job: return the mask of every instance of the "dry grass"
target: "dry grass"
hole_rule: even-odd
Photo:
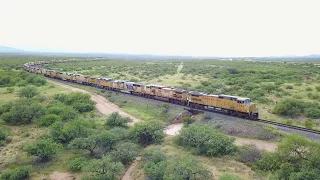
[[[37,138],[44,134],[48,130],[45,128],[39,128],[32,125],[28,125],[30,126],[17,127],[19,126],[7,126],[12,129],[12,135],[9,137],[13,140],[5,146],[0,148],[0,169],[2,169],[12,164],[19,164],[17,165],[29,164],[32,160],[23,150],[25,146],[36,141]]]

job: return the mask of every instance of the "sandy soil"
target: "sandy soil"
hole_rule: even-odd
[[[234,137],[236,138],[235,143],[238,146],[248,145],[251,144],[255,145],[258,149],[263,150],[270,152],[274,152],[277,148],[277,144],[279,143],[267,141],[255,139],[244,138],[238,137]]]
[[[67,172],[62,172],[54,171],[50,176],[50,180],[72,180],[77,179],[76,177],[71,174]]]
[[[91,96],[91,100],[92,100],[96,103],[96,107],[99,112],[105,115],[108,115],[114,112],[119,112],[120,115],[124,117],[128,117],[132,119],[132,122],[129,123],[129,125],[132,125],[136,123],[141,121],[141,120],[136,118],[120,109],[118,106],[110,102],[105,98],[103,96],[88,92],[88,91],[78,88],[56,81],[48,80],[50,83],[61,86],[70,90],[74,92],[79,92],[88,94]]]
[[[183,125],[183,123],[178,123],[176,124],[172,124],[168,126],[164,129],[165,134],[170,135],[168,136],[173,136],[178,135],[180,130],[182,129]]]

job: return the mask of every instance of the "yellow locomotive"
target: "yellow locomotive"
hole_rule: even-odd
[[[149,98],[160,98],[161,100],[165,100],[172,103],[184,105],[193,108],[202,109],[215,110],[232,115],[244,117],[252,119],[258,119],[258,114],[257,109],[255,104],[251,102],[250,98],[245,98],[236,96],[224,95],[222,94],[218,95],[214,95],[197,92],[193,91],[189,92],[185,90],[169,88],[164,86],[149,84],[151,85],[145,85],[140,83],[124,81],[125,80],[113,80],[109,78],[102,78],[93,76],[89,76],[78,74],[74,74],[66,72],[57,72],[53,70],[47,70],[37,65],[56,63],[71,62],[76,60],[52,60],[50,61],[43,61],[26,63],[23,68],[25,71],[44,74],[45,76],[66,81],[68,81],[115,91],[124,91],[136,95],[143,96]]]

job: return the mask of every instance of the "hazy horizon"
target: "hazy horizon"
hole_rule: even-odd
[[[238,1],[234,0],[218,1],[151,1],[142,0],[132,1],[102,1],[98,0],[88,1],[65,1],[59,0],[49,1],[32,0],[28,1],[18,0],[5,0],[0,2],[0,20],[3,27],[0,32],[1,45],[27,50],[38,51],[88,53],[111,53],[198,56],[241,57],[253,56],[257,57],[268,56],[295,56],[315,54],[320,54],[319,41],[320,43],[320,25],[318,21],[320,13],[317,9],[319,2],[315,0],[297,1],[282,0],[284,1],[266,0],[261,1],[249,0]]]

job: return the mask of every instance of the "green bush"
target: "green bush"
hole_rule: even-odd
[[[111,129],[108,131],[116,135],[117,135],[119,140],[123,140],[128,138],[129,136],[129,129],[120,127],[116,127]]]
[[[60,121],[63,119],[59,116],[54,114],[50,114],[46,115],[40,118],[37,122],[38,126],[45,127],[47,127],[58,121]]]
[[[89,112],[93,110],[94,109],[94,105],[92,104],[88,104],[84,102],[76,102],[72,104],[72,106],[73,108],[81,113],[85,112]]]
[[[219,156],[223,155],[232,154],[236,152],[236,146],[232,143],[234,143],[234,138],[231,138],[225,135],[206,125],[197,125],[195,124],[183,129],[178,137],[178,144],[183,145],[181,146],[189,147],[197,154],[203,154],[209,156]]]
[[[20,99],[16,101],[15,101],[4,106],[2,106],[2,110],[0,111],[6,110],[6,112],[2,114],[1,118],[7,123],[10,124],[29,124],[35,119],[39,119],[44,113],[44,106],[41,104],[33,100],[27,99]]]
[[[78,111],[82,113],[83,112],[89,112],[93,110],[94,108],[95,103],[91,100],[89,95],[88,94],[80,93],[72,93],[68,94],[57,94],[53,97],[66,105],[71,106]]]
[[[311,129],[313,126],[313,124],[312,119],[308,119],[304,122],[304,126],[307,128]]]
[[[319,178],[320,166],[319,162],[320,160],[320,150],[319,152],[320,145],[318,142],[314,142],[306,138],[306,137],[294,134],[290,134],[283,141],[279,143],[278,148],[275,153],[265,153],[262,158],[255,163],[255,168],[265,171],[270,171],[278,177],[275,179],[287,179],[291,180],[298,179],[315,179]]]
[[[94,122],[86,120],[79,119],[77,119],[69,122],[70,123],[65,124],[61,122],[56,122],[50,126],[49,135],[53,140],[59,142],[68,144],[71,141],[76,138],[82,138],[87,137],[91,134],[93,129],[95,126]]]
[[[32,85],[27,85],[29,86],[24,87],[19,90],[19,95],[20,97],[31,98],[37,95],[39,95],[39,92],[36,87]]]
[[[194,122],[194,121],[195,120],[190,117],[184,117],[183,119],[184,125],[188,126],[190,124]]]
[[[306,95],[311,99],[319,99],[320,97],[317,93],[312,93],[310,92]]]
[[[50,160],[62,147],[60,144],[50,141],[52,140],[46,139],[39,139],[34,143],[26,147],[25,151],[30,155],[35,156],[37,156],[41,161],[46,162]]]
[[[13,87],[8,87],[7,90],[7,92],[11,94],[12,93],[14,92],[15,88]]]
[[[1,177],[0,175],[0,180],[19,180],[28,179],[30,175],[30,167],[26,166],[21,166],[23,167],[18,167],[14,169],[8,169],[2,172]]]
[[[107,118],[105,122],[105,126],[113,128],[114,127],[127,127],[127,123],[130,122],[130,118],[126,117],[121,117],[118,112],[113,112],[115,113],[110,114]]]
[[[305,109],[305,110],[304,112],[306,116],[310,118],[314,118],[316,119],[320,118],[320,110],[319,108],[312,107]]]
[[[250,166],[258,160],[262,158],[262,153],[258,150],[256,146],[252,145],[248,145],[250,146],[246,146],[241,149],[239,153],[239,160],[244,163],[245,163]]]
[[[307,91],[312,91],[312,88],[311,87],[307,87],[306,90]]]
[[[289,89],[293,89],[293,86],[292,85],[288,85],[284,88]]]
[[[317,91],[320,91],[320,86],[317,86],[315,87]]]
[[[69,165],[69,169],[72,171],[81,171],[83,168],[84,167],[87,165],[87,161],[89,161],[84,157],[80,157],[76,158],[72,160],[71,161]]]
[[[164,137],[163,129],[163,125],[161,122],[155,121],[149,121],[145,122],[137,123],[130,129],[130,137],[136,142],[143,146],[147,146],[147,145],[155,143],[159,143],[163,141]]]
[[[124,169],[123,165],[119,162],[113,162],[109,156],[105,156],[101,159],[94,159],[88,162],[88,164],[82,169],[85,171],[90,173],[88,178],[90,179],[101,180],[116,180],[118,176],[122,174],[124,170]]]
[[[140,151],[140,147],[137,145],[133,143],[129,142],[125,142],[125,143],[118,144],[115,148],[110,154],[111,157],[114,161],[118,161],[125,165],[127,165],[134,161],[137,156],[138,156]]]
[[[301,101],[294,99],[286,99],[277,104],[276,105],[272,111],[272,113],[280,115],[288,116],[293,117],[295,117],[302,113],[305,107],[305,103]]]
[[[10,130],[9,129],[1,128],[0,126],[0,147],[3,146],[5,146],[10,140],[8,137],[10,133]]]
[[[67,105],[57,103],[47,108],[46,113],[47,114],[54,114],[59,116],[64,120],[71,120],[76,118],[78,114],[76,110],[69,106],[65,106]]]

